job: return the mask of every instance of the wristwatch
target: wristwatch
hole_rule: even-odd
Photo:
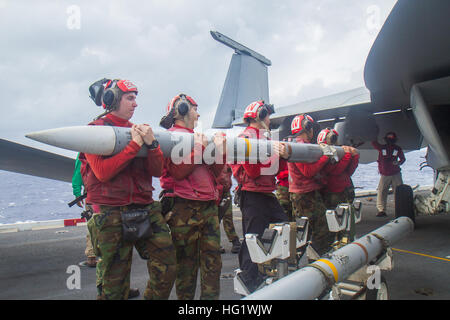
[[[148,149],[152,150],[157,148],[159,145],[158,139],[157,141],[155,138],[151,144],[146,144],[145,142],[145,146],[146,145]]]

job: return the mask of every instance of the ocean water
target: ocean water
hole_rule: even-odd
[[[42,178],[8,172],[0,170],[0,224],[6,224],[20,222],[39,221],[60,219],[79,218],[82,210],[78,206],[68,207],[67,203],[73,200],[72,189],[71,184],[63,182]],[[424,160],[426,149],[415,151],[406,154],[406,161],[402,166],[402,174],[404,183],[414,186],[418,184],[421,186],[429,185],[433,185],[433,170],[429,167],[419,170],[420,165]],[[360,164],[352,177],[355,187],[365,190],[373,190],[377,187],[379,176],[376,162],[369,164]],[[154,178],[153,183],[155,190],[153,196],[155,200],[158,197],[160,190],[159,180]]]

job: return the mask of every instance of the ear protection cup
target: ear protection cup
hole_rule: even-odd
[[[166,115],[161,118],[160,125],[164,128],[169,129],[173,125],[175,121],[175,117],[179,115],[179,116],[183,117],[188,114],[191,106],[197,106],[197,104],[191,97],[181,93],[173,98],[168,104],[166,108]]]
[[[304,130],[309,131],[313,128],[313,123],[308,120],[307,118],[304,118],[302,122],[302,128],[303,126]]]
[[[108,109],[115,105],[116,101],[118,98],[118,92],[116,91],[121,90],[116,88],[117,80],[114,80],[109,82],[106,86],[106,88],[103,95],[103,102]]]
[[[181,116],[185,116],[189,111],[189,105],[187,101],[186,100],[185,96],[180,96],[182,100],[177,106],[178,112]]]
[[[107,89],[103,96],[103,102],[107,107],[111,107],[114,103],[116,99],[116,96],[113,90],[111,89]]]
[[[335,145],[337,142],[337,137],[338,139],[337,135],[333,134],[330,138],[330,143],[331,145]]]
[[[258,113],[258,116],[260,120],[262,120],[267,116],[268,112],[267,108],[263,106]]]

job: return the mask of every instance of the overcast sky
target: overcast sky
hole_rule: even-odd
[[[265,56],[272,61],[269,71],[269,85],[270,101],[278,107],[362,86],[365,59],[380,28],[396,1],[392,0],[231,0],[227,1],[207,0],[99,1],[61,0],[43,1],[0,0],[0,86],[1,98],[0,137],[59,153],[70,154],[24,138],[25,134],[33,131],[59,127],[86,124],[103,111],[89,98],[88,88],[91,83],[103,77],[129,79],[139,88],[138,105],[132,123],[148,123],[156,128],[168,102],[176,94],[182,92],[192,96],[198,102],[203,128],[210,128],[220,96],[233,50],[212,39],[209,30],[218,31]]]

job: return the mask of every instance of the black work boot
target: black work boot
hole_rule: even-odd
[[[385,217],[388,215],[383,211],[381,211],[377,213],[376,217]]]
[[[231,253],[238,254],[241,248],[241,243],[238,238],[234,238],[232,242],[232,246]]]
[[[137,288],[130,288],[128,296],[128,299],[131,299],[139,296],[140,294],[139,289]]]

